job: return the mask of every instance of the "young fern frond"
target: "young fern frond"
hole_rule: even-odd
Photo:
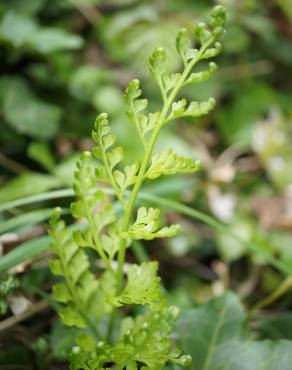
[[[140,162],[136,161],[126,167],[121,166],[125,154],[123,148],[115,145],[116,139],[111,130],[107,115],[103,113],[97,117],[92,137],[96,145],[92,152],[84,152],[77,164],[75,175],[74,189],[77,199],[71,206],[73,216],[84,221],[83,225],[73,232],[55,215],[51,222],[51,234],[54,240],[52,248],[57,256],[51,263],[52,272],[63,277],[63,281],[54,286],[54,297],[65,306],[59,312],[65,324],[87,329],[76,338],[76,345],[69,356],[71,369],[87,369],[92,370],[114,368],[120,370],[136,370],[142,363],[143,369],[160,370],[169,361],[186,366],[190,361],[190,357],[186,355],[181,356],[179,351],[174,349],[169,337],[173,322],[177,315],[177,309],[168,306],[160,286],[160,280],[157,274],[158,262],[145,262],[140,265],[132,264],[126,271],[125,266],[126,250],[134,240],[149,240],[175,236],[179,231],[179,225],[172,225],[160,228],[160,213],[158,209],[141,207],[135,212],[136,198],[144,181],[178,173],[194,173],[200,169],[200,162],[178,155],[171,149],[155,153],[154,149],[160,132],[164,125],[173,120],[183,117],[197,117],[210,113],[216,101],[212,98],[205,102],[187,102],[185,98],[178,99],[178,95],[183,87],[192,84],[196,84],[209,79],[216,69],[215,63],[211,62],[208,69],[201,72],[192,72],[193,67],[199,62],[216,56],[222,49],[218,39],[223,34],[226,15],[223,6],[216,6],[211,14],[211,21],[207,24],[201,23],[195,27],[194,32],[197,48],[192,48],[192,42],[184,28],[179,32],[176,42],[177,50],[183,60],[183,71],[179,73],[170,73],[165,50],[159,47],[150,58],[150,70],[161,91],[163,105],[160,112],[146,112],[148,101],[142,97],[139,80],[130,81],[125,92],[129,120],[135,125],[144,149],[144,153]],[[116,317],[117,309],[124,305],[145,305],[145,313],[135,318],[127,316],[122,319],[119,330]],[[84,248],[93,248],[102,261],[104,270],[99,271],[98,278],[91,272],[87,255]],[[99,182],[105,183],[112,188],[119,204],[117,208],[98,186]]]
[[[64,281],[54,285],[53,290],[53,295],[55,300],[66,305],[59,312],[60,316],[66,325],[82,328],[87,327],[93,332],[95,337],[99,338],[97,322],[105,315],[111,311],[111,306],[105,302],[105,295],[100,283],[90,271],[88,258],[86,254],[74,240],[71,231],[66,226],[64,222],[59,220],[60,214],[60,209],[56,209],[51,220],[51,229],[50,234],[54,242],[51,247],[57,257],[50,261],[50,267],[53,274],[58,276],[62,276]]]

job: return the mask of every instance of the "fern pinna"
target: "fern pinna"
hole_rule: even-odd
[[[51,222],[52,249],[56,256],[50,263],[52,273],[63,278],[53,288],[54,299],[62,304],[59,314],[66,325],[81,328],[75,340],[76,344],[69,355],[70,369],[94,370],[111,368],[133,370],[139,368],[155,370],[161,369],[169,362],[186,366],[191,360],[190,356],[181,354],[170,339],[173,324],[178,314],[177,308],[168,305],[160,286],[160,280],[157,274],[158,262],[125,265],[126,252],[134,240],[149,240],[176,236],[180,225],[160,226],[160,209],[142,207],[135,211],[137,195],[144,181],[177,173],[194,173],[200,169],[200,162],[176,154],[170,149],[155,153],[155,145],[161,129],[171,121],[184,117],[198,117],[208,114],[216,104],[214,98],[201,102],[187,102],[185,98],[177,99],[182,87],[208,80],[216,69],[215,63],[210,61],[208,69],[198,72],[191,72],[198,62],[212,58],[221,52],[221,44],[217,41],[223,33],[226,18],[225,9],[221,6],[216,6],[211,13],[209,23],[200,23],[194,27],[195,47],[186,30],[182,29],[176,38],[176,46],[183,63],[183,71],[179,73],[170,73],[165,50],[161,48],[155,50],[150,59],[150,70],[160,89],[163,103],[160,112],[147,112],[148,101],[142,97],[139,80],[130,81],[125,92],[125,99],[128,105],[128,118],[135,125],[145,152],[141,160],[122,167],[125,154],[122,146],[116,146],[116,138],[112,133],[107,114],[103,113],[97,117],[92,135],[95,145],[92,151],[83,153],[76,166],[74,189],[77,199],[71,206],[72,215],[77,219],[86,221],[74,229],[68,228],[60,218],[58,208],[54,213]],[[141,305],[145,308],[135,317],[125,314],[124,305]],[[92,273],[89,258],[96,253],[101,262],[99,274]],[[109,197],[106,188],[111,188],[116,200]],[[85,248],[94,249],[93,253],[86,253]]]

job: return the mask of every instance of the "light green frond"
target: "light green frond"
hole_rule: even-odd
[[[177,173],[195,173],[201,169],[201,162],[197,160],[193,160],[189,158],[184,157],[174,153],[172,149],[168,149],[159,152],[152,157],[151,163],[147,171],[145,176],[150,179],[155,179],[162,175],[171,175]]]
[[[136,221],[130,226],[127,232],[120,236],[127,236],[134,240],[138,240],[142,239],[147,240],[151,240],[155,238],[160,238],[171,237],[176,236],[180,229],[180,225],[173,225],[159,229],[160,224],[159,220],[160,214],[160,210],[152,208],[146,209],[144,206],[138,209]]]

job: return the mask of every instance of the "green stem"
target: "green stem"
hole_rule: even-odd
[[[139,240],[133,240],[132,246],[131,247],[134,254],[139,263],[145,262],[149,261],[149,258],[141,241]]]
[[[96,249],[98,253],[108,269],[112,272],[113,272],[112,266],[111,265],[107,257],[104,252],[97,233],[97,226],[94,217],[86,199],[86,194],[83,198],[84,206],[85,204],[85,209],[87,214],[87,218],[92,232],[93,238],[94,244],[95,242]]]
[[[101,142],[100,145],[101,149],[102,147],[102,151],[103,161],[104,165],[107,176],[111,184],[112,188],[113,188],[118,199],[123,208],[125,209],[126,205],[124,198],[120,191],[118,186],[112,173],[112,169],[110,167],[106,153],[104,149],[103,150],[104,147]]]
[[[173,102],[186,79],[194,66],[201,58],[204,52],[213,41],[213,38],[212,38],[199,50],[197,57],[190,61],[186,66],[177,84],[165,101],[164,94],[164,105],[155,128],[154,129],[150,138],[149,144],[146,149],[142,163],[138,173],[137,180],[131,192],[129,200],[125,210],[121,230],[123,232],[127,231],[135,204],[138,193],[143,183],[148,164],[151,158],[160,130],[165,123],[167,114],[170,109]],[[126,249],[127,245],[125,240],[123,240],[120,246],[118,256],[117,283],[117,293],[121,291],[123,280],[123,267],[125,259]]]
[[[139,192],[137,200],[151,202],[163,208],[172,209],[194,219],[202,222],[223,234],[229,235],[232,239],[236,240],[250,251],[263,258],[268,263],[273,266],[287,276],[291,276],[291,268],[273,255],[274,254],[269,253],[255,243],[251,241],[243,239],[235,233],[231,231],[229,227],[221,223],[211,216],[197,210],[181,203],[164,198],[163,197],[142,192]],[[34,240],[25,242],[7,254],[1,257],[0,262],[0,272],[2,272],[29,258],[33,258],[33,257],[49,248],[50,238],[47,236]],[[67,197],[74,197],[74,192],[70,189],[63,189],[60,190],[48,192],[33,196],[23,198],[1,205],[2,211],[28,204],[32,204],[36,202]],[[113,190],[108,188],[102,188],[105,193],[109,195],[114,195]],[[175,188],[175,192],[179,190],[179,188]]]
[[[252,314],[261,309],[271,304],[283,295],[289,290],[292,288],[292,277],[290,276],[283,281],[277,289],[265,298],[259,302],[251,309],[250,314]]]

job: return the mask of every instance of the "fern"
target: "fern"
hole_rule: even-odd
[[[213,9],[209,23],[200,23],[194,29],[197,48],[192,47],[193,42],[184,28],[179,32],[176,42],[177,50],[182,59],[183,71],[179,73],[170,73],[165,50],[159,47],[150,58],[150,70],[160,89],[163,102],[161,112],[147,112],[148,101],[142,97],[139,80],[130,81],[125,92],[129,120],[135,125],[144,149],[144,154],[140,161],[134,161],[131,165],[121,166],[125,156],[124,148],[116,145],[116,138],[113,134],[106,114],[102,113],[97,117],[92,137],[96,145],[92,151],[83,153],[76,167],[74,187],[76,200],[71,206],[72,215],[84,222],[74,231],[66,227],[65,223],[59,219],[59,210],[55,211],[51,221],[52,250],[57,254],[50,264],[52,272],[63,279],[52,288],[55,299],[63,305],[59,313],[65,325],[76,326],[81,330],[76,339],[76,345],[72,350],[69,357],[71,369],[88,369],[92,370],[112,368],[134,370],[143,365],[144,369],[161,370],[168,361],[183,365],[190,364],[190,357],[173,348],[173,343],[169,338],[172,331],[172,326],[178,314],[177,309],[168,305],[160,287],[160,280],[157,274],[158,262],[145,262],[140,265],[133,264],[125,271],[125,258],[127,248],[131,246],[133,240],[149,240],[175,236],[179,231],[179,225],[160,226],[160,213],[158,209],[142,207],[135,211],[136,198],[144,181],[178,173],[194,173],[200,169],[200,163],[174,153],[172,149],[155,153],[155,146],[161,129],[172,120],[184,117],[197,117],[207,114],[213,109],[215,102],[213,98],[203,102],[187,102],[185,98],[177,98],[183,86],[200,83],[210,78],[216,69],[215,63],[211,62],[208,69],[201,72],[192,72],[193,68],[198,62],[215,57],[222,50],[218,39],[223,34],[226,15],[223,6],[218,6]],[[144,305],[144,313],[136,317],[126,316],[120,320],[117,316],[117,310],[124,305]],[[84,248],[91,248],[96,252],[103,265],[97,276],[91,271],[88,257]],[[120,207],[114,207],[112,199],[108,199],[103,191],[97,184],[101,182],[112,188]]]

